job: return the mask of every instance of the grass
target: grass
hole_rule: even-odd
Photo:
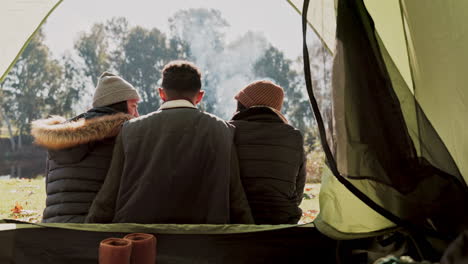
[[[14,219],[29,222],[36,223],[41,221],[43,211],[45,207],[45,201],[46,197],[45,188],[45,181],[44,177],[39,177],[34,179],[0,179],[0,193],[2,194],[0,198],[0,219]],[[320,184],[306,184],[304,194],[304,198],[300,206],[303,211],[303,215],[299,223],[305,223],[312,222],[315,218],[319,211],[318,195],[320,188]]]
[[[7,128],[2,126],[1,128],[0,126],[0,138],[9,138],[9,134]]]
[[[308,223],[312,222],[316,217],[320,211],[319,206],[319,194],[321,186],[321,184],[311,184],[307,183],[305,187],[304,193],[304,197],[300,206],[303,212],[302,216],[299,222],[299,224]]]
[[[39,177],[34,179],[0,179],[0,193],[2,194],[0,198],[0,219],[13,219],[30,222],[41,222],[43,210],[45,207],[45,200],[46,196],[45,189],[45,181],[44,177]]]
[[[325,155],[321,148],[317,147],[316,146],[313,150],[308,153],[307,154],[307,160],[306,167],[307,175],[306,182],[309,183],[320,183],[321,181],[321,176],[323,168],[325,166]]]
[[[9,138],[10,136],[8,132],[7,126],[3,120],[4,119],[0,119],[0,138]]]

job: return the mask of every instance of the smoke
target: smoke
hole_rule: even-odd
[[[228,43],[224,39],[225,32],[229,25],[221,16],[220,12],[216,10],[198,9],[191,9],[177,12],[170,20],[172,34],[188,43],[191,55],[190,59],[203,71],[205,87],[202,88],[206,91],[206,100],[213,104],[213,113],[228,120],[236,110],[235,94],[249,83],[255,79],[253,68],[255,63],[265,52],[268,42],[263,34],[250,31]]]
[[[229,44],[222,54],[219,56],[220,60],[217,68],[217,72],[219,83],[216,90],[217,99],[219,97],[218,105],[223,107],[217,112],[221,117],[228,118],[235,110],[236,103],[234,97],[237,92],[249,83],[253,81],[255,77],[253,71],[255,63],[265,52],[267,45],[267,40],[262,34],[251,32],[247,32],[247,33]]]

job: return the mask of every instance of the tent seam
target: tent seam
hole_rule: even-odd
[[[29,37],[23,45],[21,49],[18,53],[14,59],[10,64],[6,70],[1,76],[0,79],[0,83],[3,82],[6,77],[18,60],[21,55],[24,51],[32,39],[46,21],[50,15],[63,1],[64,0],[59,0],[41,21],[34,31]]]

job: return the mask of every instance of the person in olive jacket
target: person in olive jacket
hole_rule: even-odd
[[[120,223],[142,223],[205,224],[254,223],[239,177],[237,156],[233,142],[234,133],[231,125],[215,116],[199,110],[196,106],[202,99],[204,92],[201,88],[201,74],[199,69],[188,61],[172,61],[162,69],[162,84],[159,93],[163,103],[158,111],[131,120],[124,124],[117,138],[111,165],[102,188],[92,205],[86,222],[95,223],[115,222]]]
[[[140,96],[133,86],[120,77],[107,72],[100,76],[93,99],[93,108],[69,120],[58,116],[32,122],[32,134],[35,139],[35,143],[48,149],[46,184],[47,199],[42,222],[47,223],[83,223],[93,200],[103,184],[106,175],[112,158],[115,138],[124,122],[138,116],[137,106]]]
[[[238,108],[230,123],[234,125],[236,129],[235,139],[239,160],[241,180],[246,192],[253,216],[256,224],[296,224],[301,217],[302,211],[299,207],[302,200],[306,176],[306,163],[303,148],[303,138],[301,132],[290,125],[286,119],[281,113],[284,95],[283,88],[269,81],[262,80],[251,83],[239,92],[235,97],[238,103]]]

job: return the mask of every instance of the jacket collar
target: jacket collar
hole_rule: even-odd
[[[232,119],[233,120],[251,120],[256,119],[261,115],[265,116],[266,115],[273,117],[279,121],[284,122],[282,123],[288,124],[288,122],[286,118],[277,110],[273,108],[267,106],[263,106],[257,105],[259,106],[253,106],[235,113]]]
[[[160,107],[159,110],[163,110],[175,108],[196,108],[192,103],[188,101],[183,99],[178,99],[180,100],[173,100],[164,102]]]
[[[105,107],[96,107],[91,109],[86,112],[79,115],[67,121],[76,121],[83,118],[85,119],[89,119],[107,115],[118,114],[116,113],[127,112],[125,111],[119,111],[113,108],[104,106]]]
[[[119,133],[121,125],[132,118],[133,116],[123,113],[118,113],[116,114],[104,115],[88,119],[82,118],[72,121],[68,121],[62,117],[56,116],[46,119],[33,121],[31,125],[31,134],[35,139],[35,143],[50,149],[64,149],[91,142],[106,139],[104,138],[115,137]]]

